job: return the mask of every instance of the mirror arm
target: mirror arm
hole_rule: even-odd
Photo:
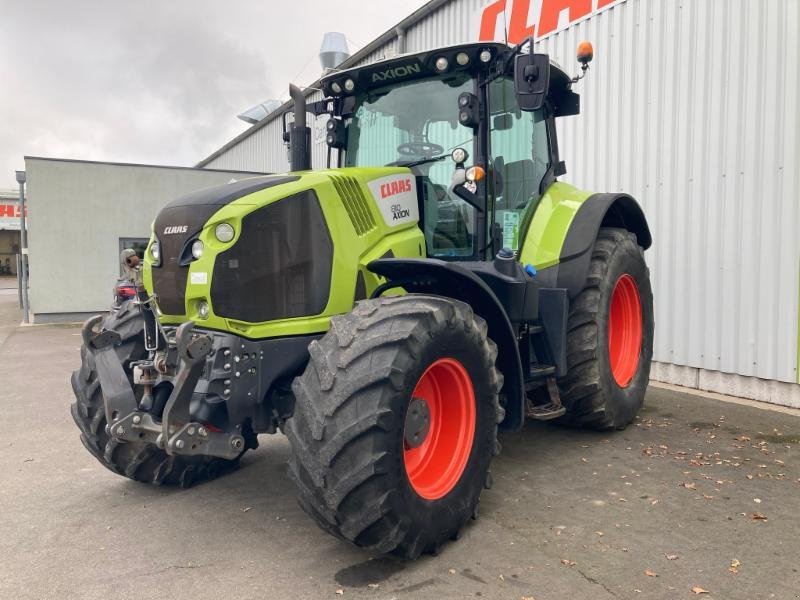
[[[453,175],[449,191],[466,202],[481,213],[485,213],[485,209],[480,205],[478,196],[465,188],[463,184],[466,182],[466,170],[462,168],[455,171]]]

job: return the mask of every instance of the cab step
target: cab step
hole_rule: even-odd
[[[554,375],[556,371],[556,367],[553,365],[542,363],[532,363],[529,368],[528,376],[526,379],[527,388],[530,389],[541,385],[542,381]]]
[[[566,413],[566,408],[562,405],[555,377],[551,376],[547,378],[547,386],[549,401],[545,404],[540,404],[534,405],[529,402],[526,411],[527,417],[538,420],[550,420],[558,418],[562,416]]]
[[[566,409],[561,405],[556,405],[552,403],[549,403],[544,405],[529,405],[527,412],[527,417],[537,420],[545,421],[554,419],[562,416],[566,413]]]

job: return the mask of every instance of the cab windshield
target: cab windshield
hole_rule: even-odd
[[[455,167],[449,156],[453,148],[462,147],[475,157],[475,137],[471,128],[460,125],[458,121],[458,95],[464,92],[474,92],[474,79],[466,73],[446,79],[425,79],[373,90],[357,97],[355,111],[348,124],[345,166],[410,166],[417,177],[423,200],[424,230],[429,256],[459,258],[471,257],[475,251],[475,209],[448,190]]]

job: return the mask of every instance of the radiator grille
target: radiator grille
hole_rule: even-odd
[[[334,186],[341,199],[356,232],[360,237],[374,230],[377,226],[372,213],[369,208],[368,200],[362,190],[357,180],[351,177],[341,176],[332,176],[331,178]]]
[[[214,313],[220,316],[247,322],[263,322],[279,319],[316,315],[323,312],[329,300],[333,255],[333,244],[317,197],[313,190],[307,190],[266,205],[245,216],[242,221],[242,230],[236,243],[216,256],[211,288],[211,297]]]

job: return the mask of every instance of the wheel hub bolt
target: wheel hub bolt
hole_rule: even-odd
[[[231,439],[231,443],[232,447],[238,450],[242,448],[243,446],[243,440],[240,438],[236,437]]]
[[[175,445],[178,449],[182,449],[185,447],[185,443],[184,440],[181,439],[176,441]]]
[[[207,437],[208,433],[206,428],[201,426],[198,430],[199,435],[202,437]]]
[[[141,423],[141,416],[137,415],[136,415],[132,418],[132,422],[135,424],[137,424]]]
[[[116,430],[117,435],[119,435],[121,436],[125,434],[125,430],[123,426],[119,426]]]
[[[415,448],[420,446],[425,440],[430,429],[430,411],[427,402],[421,398],[412,398],[406,414],[404,430],[404,437],[405,443],[408,448]]]

